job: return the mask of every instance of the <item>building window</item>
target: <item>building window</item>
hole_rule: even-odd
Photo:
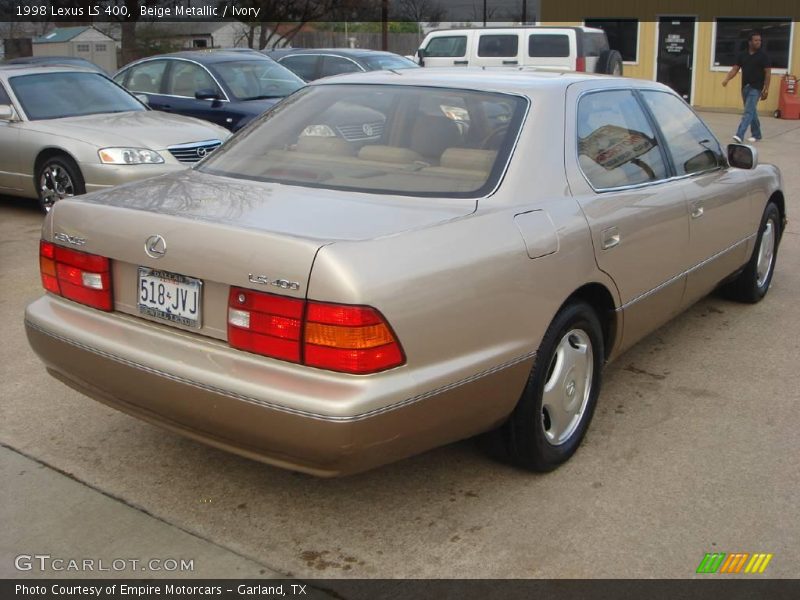
[[[622,56],[624,62],[638,62],[638,49],[639,23],[637,19],[623,19],[615,20],[593,19],[586,19],[584,24],[588,27],[592,27],[602,29],[606,32],[610,48],[619,51]]]
[[[100,52],[104,52],[108,49],[107,48],[106,44],[95,44],[95,51]]]
[[[762,48],[769,55],[772,68],[788,69],[790,47],[791,19],[716,18],[716,34],[714,42],[714,48],[713,67],[729,67],[734,65],[738,54],[747,49],[747,40],[751,32],[761,33],[762,39]]]
[[[193,47],[196,48],[206,48],[208,47],[207,40],[203,39],[194,39],[193,42]]]
[[[83,44],[81,43],[76,45],[76,51],[78,52],[82,52],[87,53],[91,51],[90,49],[90,45],[88,44]]]

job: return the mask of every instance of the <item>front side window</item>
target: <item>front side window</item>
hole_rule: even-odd
[[[255,60],[245,60],[216,63],[211,66],[216,76],[224,82],[238,100],[253,100],[285,97],[303,86],[304,82],[287,68],[271,60],[259,59]]]
[[[483,57],[516,57],[518,53],[518,46],[519,38],[517,34],[512,35],[505,34],[501,35],[484,35],[480,37],[478,48],[478,56]]]
[[[475,198],[492,190],[501,176],[522,123],[527,105],[523,98],[507,94],[412,86],[332,84],[309,87],[298,92],[263,115],[258,123],[235,137],[203,163],[201,170],[217,175],[300,186],[417,196]]]
[[[724,163],[722,151],[717,140],[705,125],[682,99],[665,92],[643,91],[642,95],[648,107],[652,112],[663,134],[675,167],[677,175],[691,174],[717,168]]]
[[[10,84],[22,108],[30,120],[52,119],[106,113],[136,111],[143,111],[147,109],[127,92],[100,74],[83,72],[55,72],[38,74],[17,76],[10,79]]]
[[[579,165],[594,189],[607,189],[656,181],[667,178],[667,169],[656,137],[641,106],[630,90],[589,93],[579,100],[577,119],[577,139]]]
[[[467,40],[466,36],[444,36],[432,38],[425,50],[425,57],[464,57],[466,53]]]
[[[540,58],[561,57],[570,57],[570,43],[569,36],[564,34],[536,33],[529,36],[528,52],[528,56]]]
[[[764,19],[716,18],[716,35],[714,45],[714,66],[729,67],[735,65],[739,53],[747,50],[747,41],[750,33],[759,33],[762,38],[762,49],[769,55],[771,67],[783,69],[788,68],[792,22],[788,19],[780,20]]]
[[[217,85],[207,71],[202,67],[194,63],[183,61],[175,61],[173,65],[171,74],[168,81],[167,94],[177,96],[194,98],[196,93],[202,90],[208,90],[219,91]]]
[[[617,20],[595,19],[586,19],[584,22],[587,27],[599,28],[604,30],[608,40],[608,44],[610,48],[618,50],[622,54],[623,61],[630,62],[636,62],[637,58],[638,36],[638,32],[639,28],[637,19],[621,19]]]
[[[166,61],[161,60],[157,61],[150,61],[136,65],[121,74],[129,73],[126,87],[130,90],[139,93],[160,93],[163,78],[167,65]],[[115,76],[115,81],[120,82]]]
[[[0,83],[0,104],[6,105],[10,105],[11,101],[7,93],[2,85]]]

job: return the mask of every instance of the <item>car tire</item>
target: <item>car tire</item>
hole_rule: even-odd
[[[618,76],[622,76],[623,72],[623,60],[619,51],[615,50],[604,50],[598,59],[596,70],[597,73],[613,75]]]
[[[776,109],[773,114],[774,118],[779,119],[781,118],[781,111],[778,109]]]
[[[495,432],[494,456],[501,456],[496,447],[502,446],[502,456],[513,464],[532,471],[547,472],[557,468],[575,453],[585,434],[591,421],[601,386],[602,367],[604,362],[604,343],[601,325],[593,308],[585,302],[576,301],[568,304],[559,311],[542,339],[530,376],[518,404],[505,424]]]
[[[64,154],[57,154],[44,159],[36,170],[35,177],[35,184],[40,208],[45,213],[49,212],[57,201],[64,198],[85,194],[85,182],[78,166],[73,159]]]
[[[782,232],[782,224],[779,210],[775,203],[769,202],[766,207],[761,221],[752,256],[745,267],[737,277],[725,285],[722,289],[724,295],[729,298],[740,302],[755,303],[761,300],[768,292],[774,272],[777,255]]]

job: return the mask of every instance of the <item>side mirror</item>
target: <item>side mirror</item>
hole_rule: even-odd
[[[199,100],[216,100],[221,99],[217,91],[209,88],[210,89],[204,89],[198,90],[195,94],[195,98]]]
[[[16,121],[17,119],[16,113],[12,105],[5,104],[0,104],[0,121]]]
[[[742,169],[754,169],[758,164],[757,150],[751,146],[740,144],[729,144],[727,148],[728,161],[731,166]]]
[[[426,50],[423,48],[419,48],[417,51],[417,55],[419,59],[419,62],[420,66],[424,66],[424,59],[426,54]]]
[[[141,102],[146,105],[149,105],[149,98],[147,94],[140,93],[138,94],[134,94],[135,97]]]

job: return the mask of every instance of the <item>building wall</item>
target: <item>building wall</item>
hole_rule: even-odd
[[[639,20],[638,60],[636,64],[625,63],[624,74],[631,77],[654,80],[656,71],[658,17],[664,15],[683,15],[697,17],[692,103],[696,106],[737,110],[741,109],[740,74],[724,88],[721,84],[728,69],[715,71],[712,67],[714,19],[718,17],[791,18],[793,22],[788,72],[798,74],[800,67],[800,0],[772,0],[768,2],[753,0],[705,0],[701,3],[694,0],[606,0],[602,3],[592,0],[575,0],[569,3],[542,0],[541,24],[582,25],[585,18],[602,18],[613,19],[634,18]],[[777,108],[782,71],[773,72],[768,100],[759,104],[759,111],[772,112]]]

